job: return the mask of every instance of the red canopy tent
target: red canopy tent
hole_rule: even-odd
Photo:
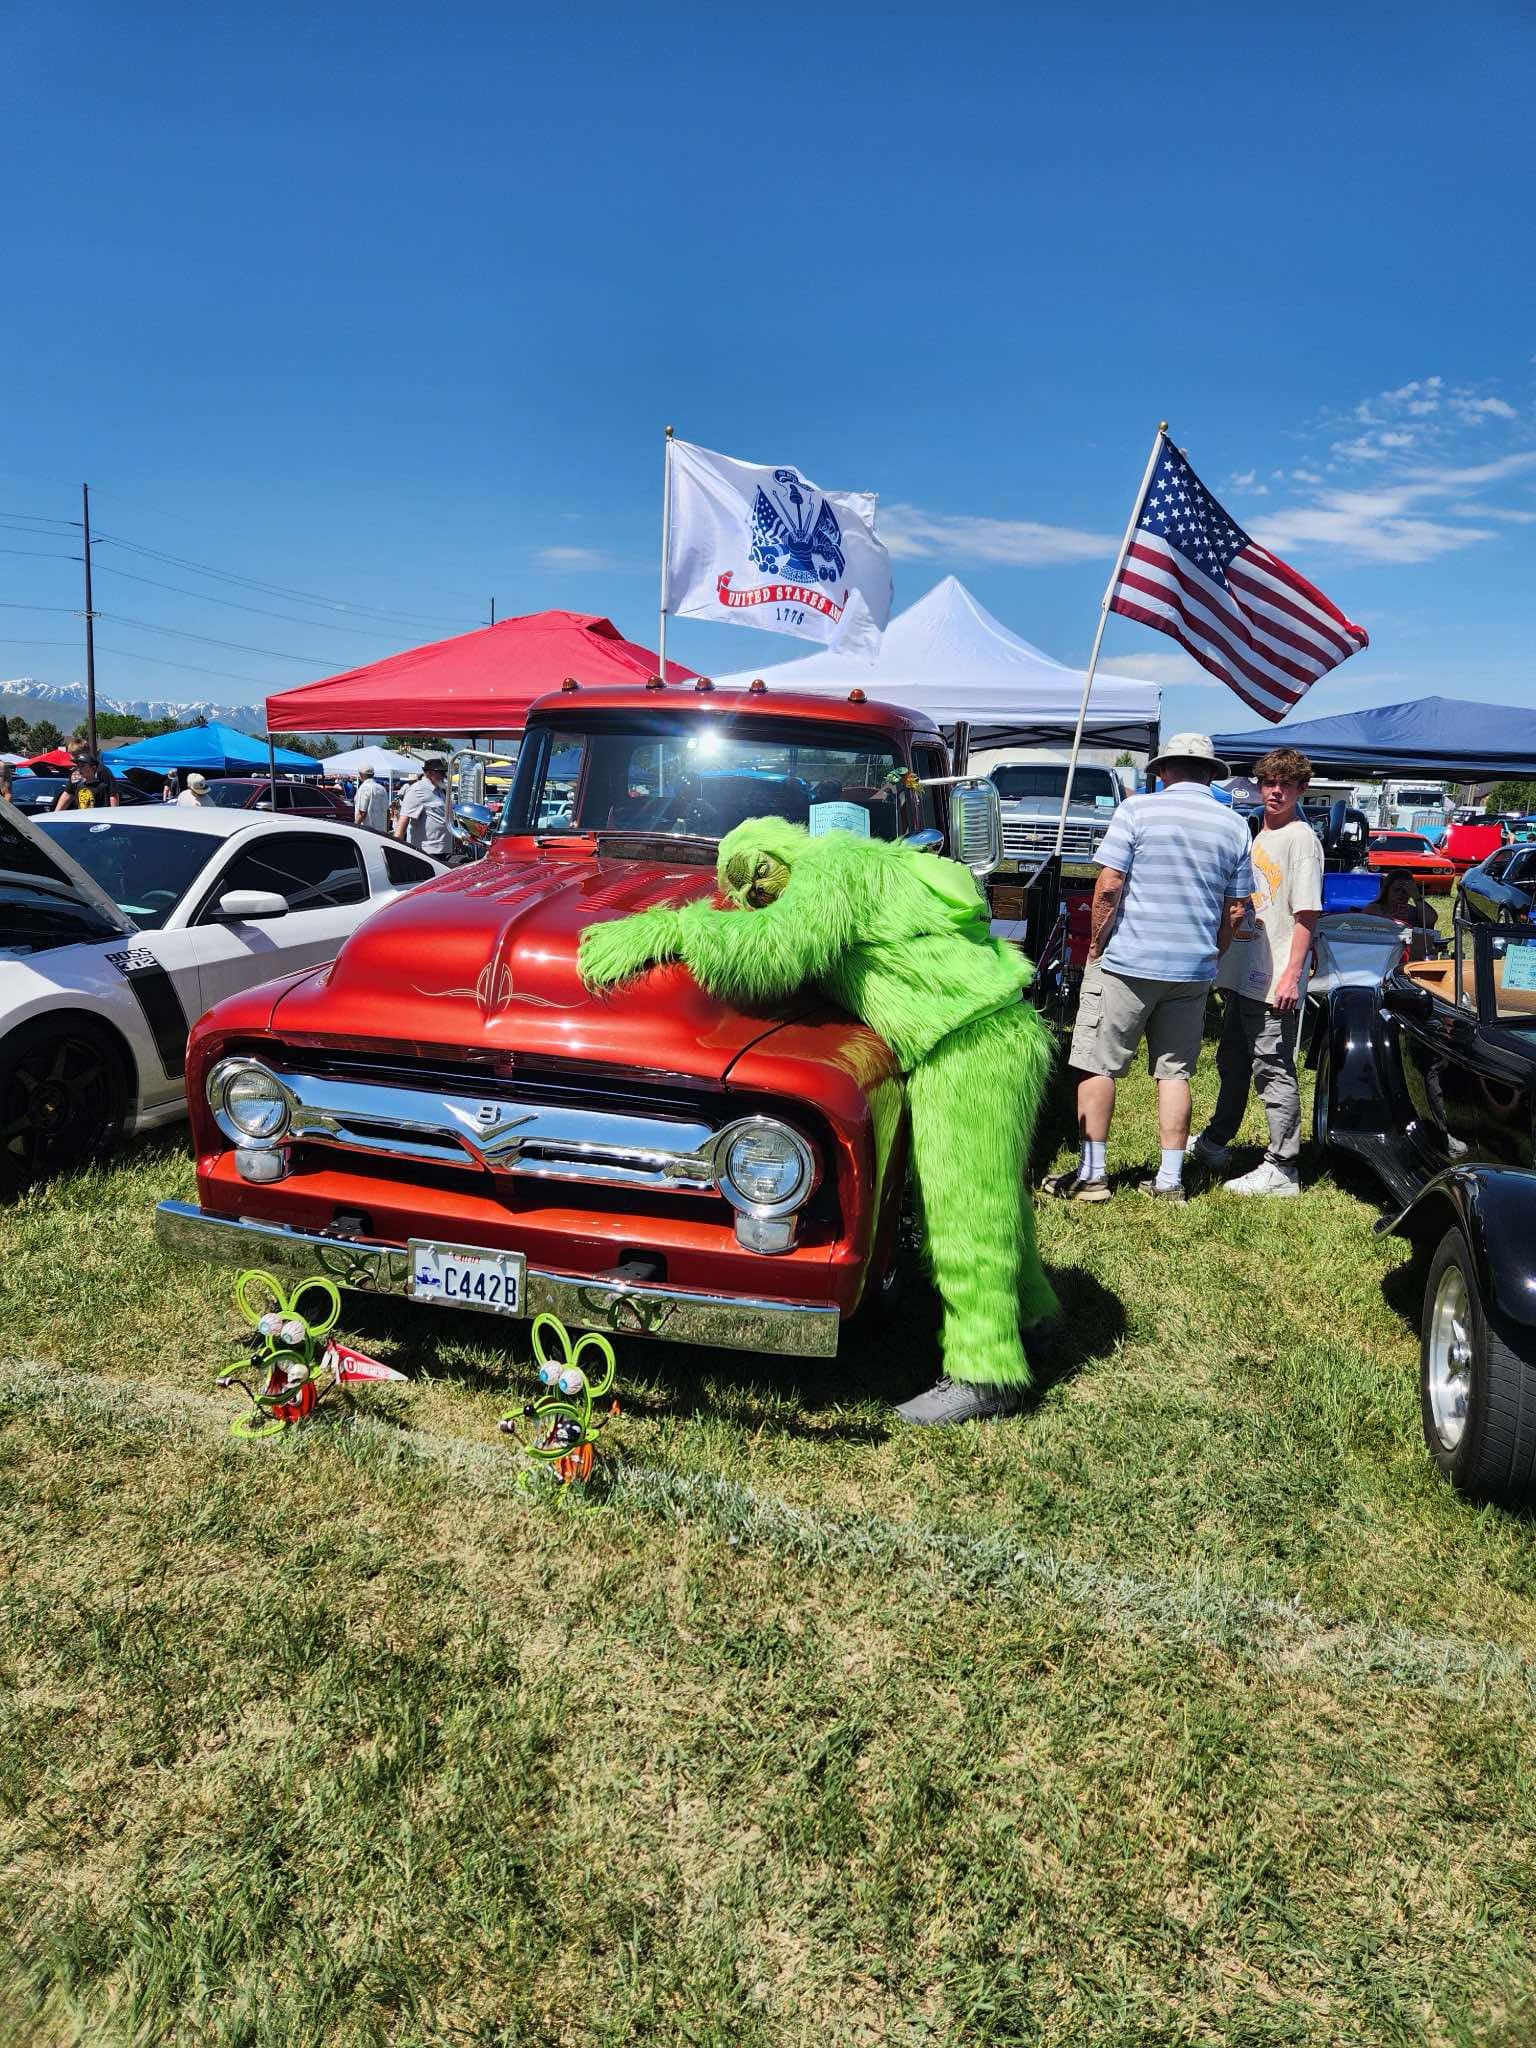
[[[656,654],[626,640],[608,619],[564,611],[549,611],[500,621],[494,626],[400,653],[364,667],[271,696],[266,701],[268,732],[412,731],[508,735],[522,729],[528,704],[572,676],[583,683],[643,683],[658,672]],[[691,680],[695,672],[668,661],[668,681]]]

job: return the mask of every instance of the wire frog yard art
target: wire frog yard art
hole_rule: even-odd
[[[529,1462],[528,1474],[541,1473],[562,1485],[589,1480],[592,1472],[597,1435],[621,1412],[618,1400],[613,1398],[604,1414],[595,1414],[596,1406],[613,1388],[616,1370],[615,1354],[607,1336],[589,1331],[573,1343],[570,1333],[557,1317],[543,1312],[533,1319],[532,1338],[541,1395],[523,1408],[509,1412],[500,1422],[501,1431],[517,1437]],[[590,1379],[580,1360],[589,1349],[594,1366],[601,1360],[601,1377]]]
[[[237,1370],[221,1375],[216,1384],[222,1389],[239,1386],[253,1405],[230,1424],[230,1434],[243,1440],[272,1437],[310,1419],[327,1393],[337,1386],[404,1381],[407,1376],[351,1348],[327,1339],[340,1317],[341,1297],[335,1282],[322,1276],[304,1279],[289,1294],[270,1273],[245,1269],[235,1280],[235,1305],[251,1327],[249,1371],[256,1384]]]

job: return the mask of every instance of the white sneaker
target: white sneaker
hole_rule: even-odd
[[[1299,1175],[1295,1169],[1288,1169],[1266,1161],[1247,1174],[1224,1182],[1225,1191],[1233,1194],[1292,1197],[1300,1194]]]
[[[1233,1155],[1230,1147],[1216,1143],[1205,1132],[1201,1132],[1192,1139],[1188,1148],[1187,1159],[1197,1165],[1216,1172],[1224,1171],[1230,1167]]]

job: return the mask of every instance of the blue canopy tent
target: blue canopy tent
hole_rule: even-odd
[[[1248,765],[1277,746],[1293,745],[1305,753],[1317,770],[1350,770],[1384,776],[1421,775],[1473,783],[1512,778],[1536,778],[1536,709],[1494,705],[1432,695],[1412,702],[1213,735],[1215,752],[1235,765]]]
[[[137,769],[164,776],[176,771],[221,775],[267,774],[270,766],[292,775],[320,775],[320,763],[308,755],[277,746],[270,749],[268,741],[219,723],[182,727],[162,735],[103,750],[103,760],[114,774]]]

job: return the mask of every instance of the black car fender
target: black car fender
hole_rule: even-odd
[[[1470,1248],[1484,1311],[1502,1340],[1523,1356],[1531,1356],[1532,1332],[1536,1330],[1536,1171],[1487,1165],[1450,1166],[1428,1182],[1404,1209],[1381,1219],[1378,1232],[1405,1236],[1430,1251],[1452,1224],[1459,1226]]]
[[[1402,1078],[1395,1019],[1382,1008],[1380,989],[1369,987],[1345,987],[1333,993],[1313,1034],[1309,1051],[1310,1063],[1316,1066],[1323,1044],[1327,1045],[1331,1072],[1332,1122],[1335,1134],[1400,1132],[1413,1118],[1413,1108]]]

